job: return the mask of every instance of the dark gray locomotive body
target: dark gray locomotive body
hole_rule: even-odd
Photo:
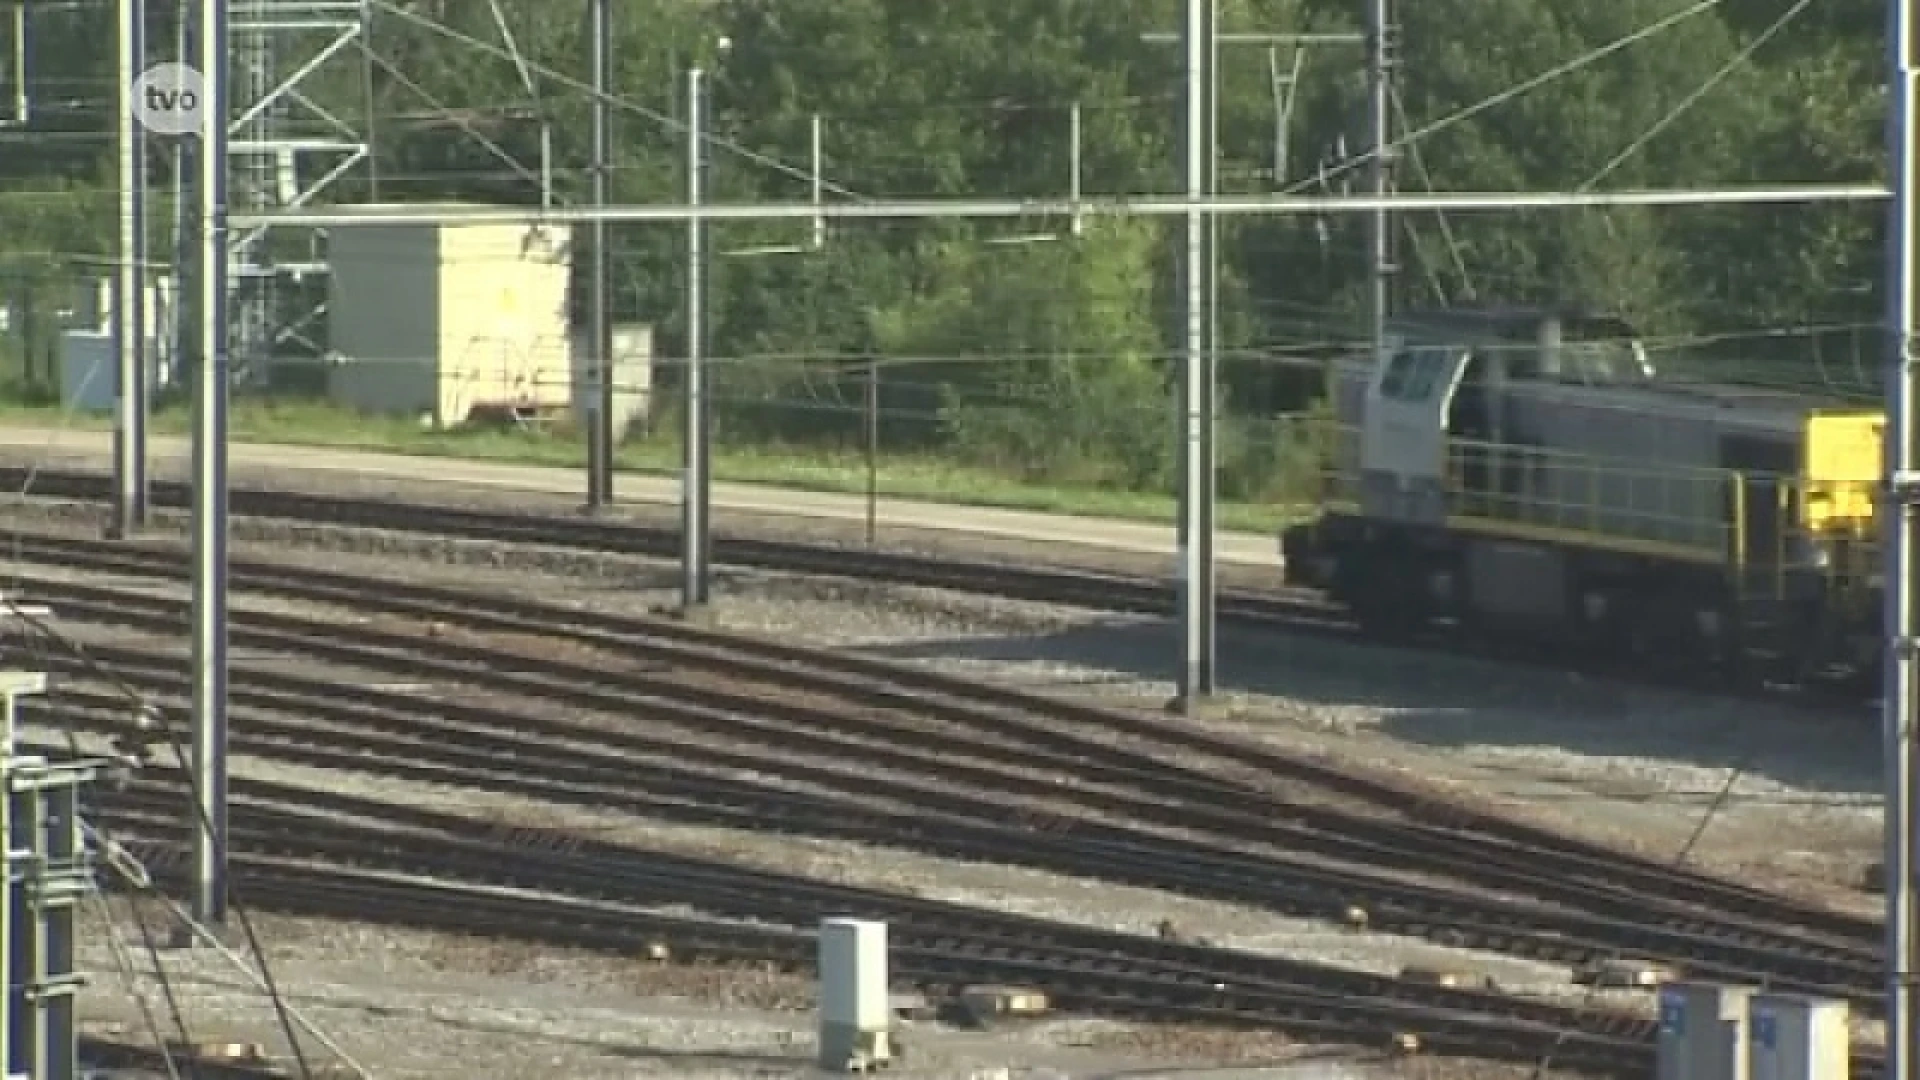
[[[1289,530],[1282,538],[1290,579],[1325,589],[1370,624],[1393,631],[1440,619],[1493,630],[1564,633],[1586,647],[1738,661],[1764,657],[1791,671],[1872,666],[1879,648],[1873,488],[1880,472],[1882,416],[1798,395],[1664,379],[1655,372],[1632,329],[1619,321],[1558,311],[1437,312],[1395,319],[1380,355],[1338,363],[1332,375],[1333,416],[1322,442],[1325,466],[1318,520]]]

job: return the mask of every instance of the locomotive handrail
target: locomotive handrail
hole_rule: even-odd
[[[1865,586],[1874,545],[1872,522],[1853,515],[1816,512],[1820,505],[1852,491],[1855,485],[1840,480],[1715,467],[1664,465],[1534,446],[1449,435],[1443,477],[1448,519],[1453,526],[1588,546],[1599,545],[1715,566],[1747,586],[1785,596],[1788,576],[1809,569],[1794,551],[1799,541],[1836,549],[1822,572],[1837,580]],[[1309,419],[1308,445],[1317,461],[1322,509],[1361,507],[1362,428],[1330,418]]]
[[[1455,437],[1448,441],[1447,485],[1450,515],[1492,523],[1518,524],[1558,532],[1571,541],[1586,536],[1632,541],[1688,553],[1696,559],[1726,561],[1732,548],[1746,544],[1732,535],[1744,520],[1727,514],[1727,492],[1741,485],[1735,472],[1722,469],[1667,468],[1548,448]]]

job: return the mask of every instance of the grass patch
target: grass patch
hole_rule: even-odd
[[[234,440],[362,450],[529,465],[585,467],[584,442],[573,432],[480,428],[447,432],[427,430],[405,420],[360,415],[320,404],[235,400],[229,419]],[[1153,494],[1025,483],[991,470],[960,466],[925,455],[881,454],[875,484],[880,495],[962,505],[1070,514],[1172,524],[1176,510],[1174,498]],[[833,493],[865,494],[869,472],[862,453],[809,447],[715,446],[713,466],[716,479]],[[676,430],[634,440],[622,448],[617,460],[621,471],[661,474],[678,470],[680,455]],[[111,417],[0,402],[0,421],[33,426],[110,430]],[[1283,506],[1222,501],[1217,512],[1221,529],[1273,533],[1296,516]],[[190,431],[190,414],[185,407],[167,407],[153,414],[154,432],[183,436]]]

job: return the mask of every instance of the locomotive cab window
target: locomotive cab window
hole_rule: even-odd
[[[1381,393],[1384,397],[1414,403],[1431,400],[1444,379],[1451,362],[1454,350],[1440,347],[1427,346],[1404,349],[1393,356],[1382,378]]]

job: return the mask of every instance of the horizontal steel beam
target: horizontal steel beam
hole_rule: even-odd
[[[1364,45],[1368,40],[1367,35],[1359,33],[1219,33],[1214,35],[1215,42],[1226,45],[1288,45],[1335,44]],[[1142,42],[1154,44],[1178,44],[1182,37],[1176,32],[1149,32],[1141,35]]]
[[[813,203],[612,205],[607,207],[493,208],[390,204],[233,213],[234,227],[336,227],[362,225],[438,225],[623,223],[627,224],[834,219],[904,220],[1178,216],[1194,212],[1207,216],[1275,216],[1353,213],[1385,209],[1403,212],[1483,212],[1643,206],[1713,206],[1883,201],[1889,192],[1876,184],[1685,190],[1401,194],[1386,197],[1262,195],[1191,199],[1173,196],[1132,196],[1079,199],[971,199]]]

